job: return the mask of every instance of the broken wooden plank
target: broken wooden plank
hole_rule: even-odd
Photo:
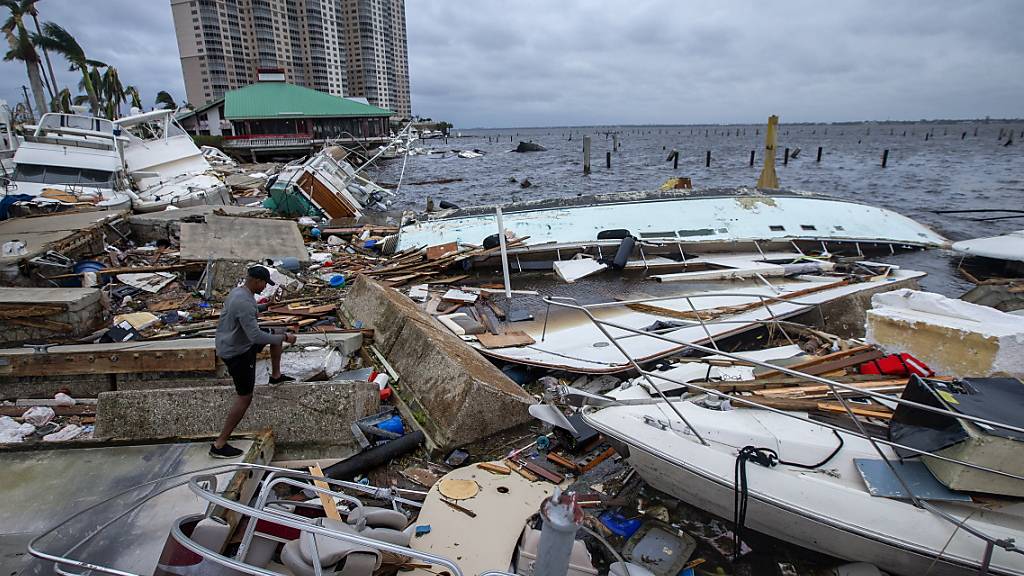
[[[513,331],[498,335],[483,333],[477,334],[477,338],[484,347],[489,349],[531,345],[535,343],[535,339],[524,332],[520,331]]]
[[[331,519],[340,521],[341,517],[336,504],[334,497],[323,493],[318,493],[320,500],[325,512],[326,517]],[[324,474],[319,464],[309,466],[309,472],[312,476],[323,478]],[[321,479],[313,479],[314,485],[322,489],[331,490],[330,485],[325,481]]]
[[[863,345],[822,356],[815,357],[784,367],[790,370],[798,371],[806,373],[810,373],[808,370],[819,365],[841,359],[872,350],[876,350],[872,345]],[[755,376],[759,379],[767,378],[784,375],[785,374],[777,370],[768,370]]]
[[[511,469],[505,466],[500,465],[495,463],[487,462],[477,463],[476,467],[492,473],[502,475],[508,475],[511,473]]]
[[[889,420],[893,417],[893,412],[881,406],[876,406],[864,407],[850,404],[850,412],[859,416]],[[828,412],[848,414],[848,413],[841,403],[835,402],[819,402],[816,409]]]

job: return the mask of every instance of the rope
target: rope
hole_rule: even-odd
[[[835,449],[821,461],[813,464],[806,464],[781,460],[777,452],[771,449],[749,445],[742,448],[736,457],[734,472],[734,508],[733,525],[734,561],[739,558],[742,544],[742,535],[745,524],[749,492],[746,471],[746,462],[751,461],[767,468],[772,468],[779,464],[806,469],[816,469],[826,464],[837,455],[844,445],[844,441],[841,435],[833,429],[834,434],[839,442]]]

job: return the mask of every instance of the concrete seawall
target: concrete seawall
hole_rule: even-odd
[[[445,448],[461,446],[529,421],[528,406],[534,403],[533,398],[475,350],[442,326],[403,295],[361,275],[354,283],[342,306],[347,315],[373,329],[376,345],[400,376],[396,391],[436,443]]]
[[[276,446],[275,458],[286,460],[331,457],[340,459],[359,450],[350,428],[352,421],[379,412],[379,393],[376,383],[356,381],[330,381],[256,387],[253,402],[237,429],[239,433],[273,429]],[[229,407],[237,395],[232,386],[207,387],[118,391],[100,393],[97,407],[96,437],[136,440],[167,437],[214,436],[219,433]]]

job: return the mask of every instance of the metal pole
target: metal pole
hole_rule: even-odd
[[[538,550],[534,573],[535,576],[566,576],[577,530],[582,523],[583,515],[582,509],[576,504],[575,495],[563,494],[557,486],[551,497],[542,502],[540,512],[543,521],[542,532]]]
[[[503,225],[503,220],[501,207],[497,205],[496,209],[497,221],[499,232],[499,239],[502,263],[506,298],[508,298],[511,304],[512,294],[510,284],[510,279],[505,232]]]

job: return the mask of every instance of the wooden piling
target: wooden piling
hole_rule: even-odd
[[[968,132],[964,131],[961,136],[961,140],[964,140],[966,137],[967,133]]]
[[[750,152],[749,161],[749,166],[753,166],[754,165],[755,157],[755,150],[751,150]]]
[[[677,170],[678,168],[679,154],[677,150],[673,150],[673,170]]]
[[[583,141],[583,170],[585,175],[589,175],[591,170],[591,136],[584,136]]]
[[[783,164],[784,166],[788,165],[788,162],[790,154],[790,150],[787,146],[784,150],[784,159]]]
[[[889,149],[885,149],[883,150],[881,166],[884,168],[887,166],[887,161],[889,153]]]
[[[613,147],[612,145],[612,150],[617,152],[619,149],[619,141],[618,136],[617,134],[613,134],[612,139]]]
[[[606,168],[610,169],[611,167],[611,160],[612,154],[609,150],[607,153],[606,151]]]
[[[817,149],[816,162],[820,163],[821,161],[823,148],[820,145]]]
[[[709,149],[706,153],[705,165],[706,167],[710,167],[711,161],[711,152]]]

